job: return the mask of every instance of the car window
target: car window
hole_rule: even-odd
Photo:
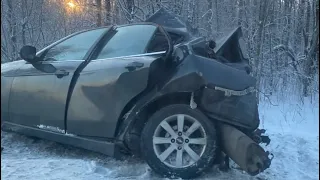
[[[168,33],[170,37],[173,44],[174,45],[176,45],[182,42],[183,40],[183,36],[180,35],[175,33],[170,32]]]
[[[109,41],[104,46],[98,55],[95,59],[103,59],[115,57],[126,56],[141,54],[145,53],[146,48],[155,31],[157,28],[157,26],[151,25],[146,25],[140,24],[142,25],[134,25],[119,27],[116,29],[113,35]]]
[[[168,40],[167,39],[163,33],[159,30],[157,30],[157,31],[154,35],[147,49],[148,54],[149,53],[156,52],[167,51],[169,48]]]
[[[105,32],[107,28],[102,28],[100,29],[92,30],[80,33],[65,40],[49,49],[45,56],[44,60],[48,60],[50,61],[54,60],[58,61],[71,60],[83,60],[83,59],[85,55],[98,38]]]

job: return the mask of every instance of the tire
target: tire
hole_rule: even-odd
[[[143,130],[141,136],[141,154],[150,167],[157,173],[169,178],[185,178],[183,179],[195,178],[213,166],[217,153],[216,151],[217,147],[217,139],[215,126],[202,112],[197,109],[191,109],[190,106],[182,104],[176,104],[167,106],[159,110],[150,117]],[[167,127],[165,122],[167,122],[172,128],[176,134],[173,136],[167,134],[171,134],[174,132],[168,133],[163,127],[163,126]],[[191,134],[188,128],[193,129],[195,128],[190,128],[193,124],[202,125]],[[183,125],[178,126],[178,121],[179,117],[184,122]],[[166,158],[164,154],[166,150],[172,153]],[[183,134],[179,133],[179,127],[183,127]],[[190,148],[199,155],[197,156],[191,153]],[[162,134],[165,139],[161,138],[165,141],[165,143],[159,140]],[[175,160],[169,161],[171,157],[175,157]],[[178,159],[178,153],[181,154]],[[176,126],[174,126],[174,122],[176,122]],[[196,137],[197,135],[202,137]],[[197,147],[194,149],[191,147]],[[170,143],[168,142],[170,138]]]

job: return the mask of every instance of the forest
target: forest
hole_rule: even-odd
[[[1,63],[19,60],[19,50],[24,45],[33,45],[39,50],[63,37],[80,30],[109,25],[134,23],[143,21],[161,8],[173,13],[186,22],[191,31],[216,41],[235,28],[241,25],[250,63],[253,70],[252,74],[257,80],[257,87],[261,99],[269,99],[273,96],[282,99],[288,99],[288,97],[296,97],[303,101],[304,97],[314,99],[319,92],[319,0],[1,0]]]

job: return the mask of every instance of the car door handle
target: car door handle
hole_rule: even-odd
[[[130,71],[133,71],[137,69],[135,68],[140,68],[144,66],[144,63],[139,62],[135,61],[131,63],[130,63],[124,67]]]
[[[62,77],[70,75],[68,74],[70,73],[65,70],[57,70],[55,73],[55,74],[58,78],[62,78]]]

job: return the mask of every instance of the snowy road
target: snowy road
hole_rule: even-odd
[[[47,180],[107,180],[152,179],[163,179],[151,171],[145,163],[141,160],[129,157],[122,161],[118,161],[103,155],[43,140],[37,140],[12,133],[2,133],[1,138],[2,146],[5,148],[1,155],[1,177],[6,180],[32,180],[36,179]],[[319,136],[318,123],[319,116],[316,115],[305,121],[283,128],[285,120],[277,121],[269,121],[262,124],[267,128],[273,128],[269,135],[272,140],[270,145],[266,148],[276,155],[270,168],[256,177],[252,177],[237,170],[226,173],[221,172],[214,168],[209,172],[198,179],[219,179],[258,180],[282,180],[286,179],[295,180],[319,180]],[[272,116],[279,117],[277,113],[278,108],[274,108],[260,113],[266,119],[272,119]],[[289,115],[288,118],[293,119]]]

